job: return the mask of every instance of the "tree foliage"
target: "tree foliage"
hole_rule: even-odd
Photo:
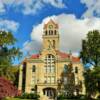
[[[99,93],[98,92],[100,93],[100,32],[97,30],[93,30],[95,31],[89,31],[87,35],[86,40],[85,38],[82,42],[82,51],[80,53],[80,57],[81,57],[84,64],[88,64],[87,63],[93,66],[95,68],[86,69],[84,74],[85,80],[86,92],[88,97],[94,97],[92,96],[97,97],[95,96]]]
[[[87,35],[86,40],[85,38],[82,42],[82,51],[80,53],[80,57],[81,57],[84,64],[88,63],[94,66],[94,67],[99,66],[100,66],[100,32],[97,30],[92,30],[94,31],[89,31]]]
[[[18,60],[22,55],[22,52],[20,52],[20,49],[15,47],[15,44],[17,41],[14,37],[11,32],[1,31],[0,32],[0,76],[6,77],[7,79],[11,80],[15,80],[15,78],[14,73],[16,73],[12,71],[14,71],[13,64],[13,59],[14,61],[17,56]]]
[[[100,67],[97,67],[92,70],[89,69],[84,73],[85,79],[86,92],[88,97],[96,96],[97,93],[100,93]]]
[[[16,43],[16,39],[14,37],[11,32],[0,31],[0,65],[7,65],[11,64],[13,59],[16,57],[19,57],[17,58],[21,57],[21,56],[22,52],[21,54],[20,49],[15,47],[14,44]]]
[[[6,100],[3,98],[10,97],[18,96],[18,91],[16,87],[14,86],[13,85],[11,81],[4,79],[6,78],[0,77],[0,100]]]

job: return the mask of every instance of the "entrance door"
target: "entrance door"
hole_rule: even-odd
[[[55,98],[56,94],[56,89],[52,88],[47,88],[43,89],[43,94],[50,98]]]

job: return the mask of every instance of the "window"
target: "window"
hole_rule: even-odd
[[[43,78],[45,79],[44,82],[47,83],[55,83],[55,76],[50,76]]]
[[[35,76],[32,76],[31,84],[33,84],[31,85],[35,84]]]
[[[56,36],[57,31],[55,29],[54,33]]]
[[[75,67],[75,73],[78,73],[78,67]]]
[[[44,83],[47,83],[47,77],[44,77]]]
[[[47,69],[47,73],[48,73],[52,72],[50,70],[50,66],[48,66]]]
[[[52,35],[52,30],[49,30],[49,35]]]
[[[47,77],[47,83],[50,83],[50,77]]]
[[[52,66],[51,69],[51,73],[54,73],[55,71],[55,66]]]
[[[55,77],[53,75],[51,78],[51,83],[55,83]]]
[[[44,68],[44,72],[48,73],[47,72],[47,67],[45,66]]]
[[[45,59],[45,67],[44,65],[45,69],[44,67],[46,73],[54,73],[55,71],[55,57],[52,55],[50,54],[46,56]]]
[[[47,58],[51,58],[51,57],[50,53],[47,57]]]
[[[36,70],[36,66],[34,64],[32,67],[32,72],[35,72]]]
[[[53,46],[55,49],[55,40],[53,40]]]
[[[47,72],[47,76],[43,78],[45,79],[44,82],[47,83],[45,82],[50,83],[54,83],[55,81],[55,76],[49,74],[54,73],[55,73],[55,67],[56,69],[55,64],[55,57],[53,55],[49,54],[45,57],[45,63],[44,70],[46,74]]]
[[[53,35],[53,30],[51,30],[51,35]]]
[[[47,35],[47,29],[45,32],[45,35]]]

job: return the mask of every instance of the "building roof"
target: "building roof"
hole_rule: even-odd
[[[56,24],[51,18],[50,21],[46,24],[44,25],[44,29],[47,28],[48,24],[53,23],[51,24],[55,25],[56,28],[58,28],[58,24]]]
[[[57,50],[56,52],[58,56],[59,55],[60,58],[63,59],[70,59],[70,56],[71,58],[73,63],[74,62],[80,62],[80,58],[79,57],[75,57],[70,55],[70,54],[65,53]],[[30,58],[33,59],[39,59],[40,54],[33,54],[33,56],[32,54]]]
[[[57,53],[61,58],[61,59],[65,59],[68,58],[72,60],[72,62],[80,62],[80,58],[79,57],[75,57],[67,53],[62,52],[60,51],[56,51]]]
[[[34,59],[38,59],[39,58],[39,54],[33,54],[30,58]]]
[[[55,52],[63,59],[69,58],[70,56],[70,54],[65,53],[58,50]]]

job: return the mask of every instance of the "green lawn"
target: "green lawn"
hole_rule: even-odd
[[[10,98],[8,99],[3,99],[6,100],[32,100],[30,99],[26,99],[14,98]]]

